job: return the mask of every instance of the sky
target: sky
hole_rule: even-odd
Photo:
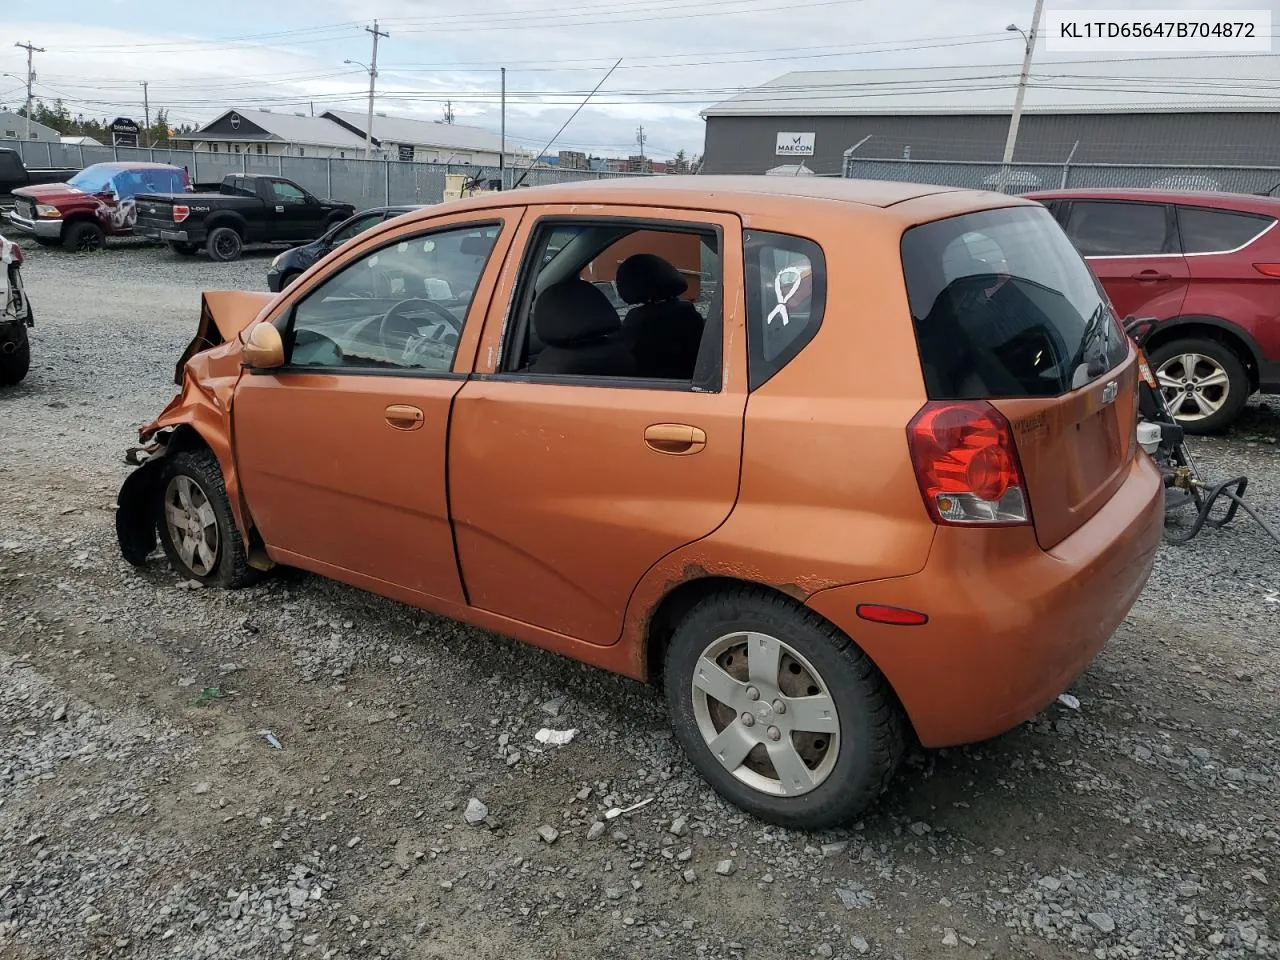
[[[143,81],[147,81],[151,109],[165,108],[173,122],[205,123],[230,107],[268,107],[280,111],[365,110],[372,36],[365,29],[376,17],[389,36],[379,40],[376,109],[394,115],[439,119],[450,101],[456,122],[498,130],[500,67],[507,66],[507,134],[513,144],[540,149],[620,57],[621,62],[552,148],[621,156],[636,153],[641,126],[647,155],[658,158],[701,154],[704,124],[699,110],[790,71],[981,64],[1017,74],[1024,42],[1005,25],[1029,26],[1035,0],[600,0],[474,0],[465,4],[440,0],[221,0],[215,7],[178,0],[63,0],[39,18],[17,19],[40,5],[8,3],[0,18],[0,104],[17,108],[25,96],[26,52],[12,45],[29,41],[46,50],[36,54],[34,95],[50,103],[59,97],[74,115],[143,119]],[[1160,0],[1162,9],[1272,9],[1273,32],[1280,32],[1280,0]],[[1049,0],[1045,9],[1138,9],[1136,3]],[[1063,59],[1037,48],[1037,62]]]

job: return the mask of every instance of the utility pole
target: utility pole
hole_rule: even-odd
[[[372,54],[370,68],[370,79],[366,137],[366,147],[365,156],[367,160],[371,157],[375,88],[378,41],[379,37],[389,37],[389,33],[379,30],[376,18],[372,27],[363,28],[372,35]]]
[[[639,173],[645,173],[650,172],[646,169],[647,165],[644,146],[647,139],[642,124],[638,128],[636,140],[639,148]]]
[[[25,138],[29,141],[31,137],[32,87],[35,76],[33,65],[33,52],[45,52],[44,48],[33,46],[29,40],[26,44],[15,42],[14,47],[26,49],[28,62],[26,89],[25,128]]]
[[[445,109],[443,115],[443,122],[450,125],[454,123],[455,116],[452,108],[452,104],[451,100],[446,100]]]
[[[153,145],[150,127],[149,99],[148,85],[149,81],[139,81],[144,90],[144,108],[145,128],[147,131],[147,144],[149,147]]]
[[[1007,137],[999,180],[999,190],[1003,192],[1014,153],[1028,80],[1042,13],[1044,0],[1036,0],[1031,27],[1029,34],[1023,33],[1017,25],[1012,23],[1006,27],[1006,31],[1022,33],[1025,41],[1025,51]]]
[[[501,67],[501,96],[500,119],[500,130],[499,179],[500,185],[499,189],[505,189],[505,119],[506,97],[506,67]]]

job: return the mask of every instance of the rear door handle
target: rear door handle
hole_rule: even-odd
[[[661,423],[648,426],[644,432],[645,443],[656,452],[675,455],[689,455],[700,451],[706,446],[706,434],[702,429],[688,424],[670,423]]]
[[[385,408],[385,416],[386,422],[395,429],[406,431],[415,430],[421,427],[424,421],[424,414],[422,410],[414,406],[401,404],[394,404]]]
[[[1137,272],[1131,275],[1131,278],[1139,281],[1150,282],[1168,280],[1172,278],[1171,274],[1158,271],[1154,269],[1148,269]]]

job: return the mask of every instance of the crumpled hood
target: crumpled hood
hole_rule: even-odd
[[[188,360],[197,353],[222,343],[233,340],[261,314],[266,306],[278,296],[268,292],[244,291],[227,291],[204,291],[202,297],[200,319],[196,333],[176,365],[174,383],[181,385],[185,366]]]

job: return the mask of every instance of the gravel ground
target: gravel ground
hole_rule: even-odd
[[[186,590],[161,563],[140,574],[120,560],[111,524],[124,447],[173,394],[172,365],[195,328],[201,288],[264,288],[266,255],[221,266],[144,246],[116,246],[96,256],[33,249],[24,271],[36,312],[31,376],[0,397],[0,957],[471,957],[624,958],[865,957],[1049,958],[1280,957],[1280,732],[1276,727],[1280,551],[1248,519],[1162,552],[1144,598],[1073,692],[1080,709],[1057,706],[1013,732],[978,747],[913,754],[882,802],[852,829],[813,836],[770,828],[727,807],[697,778],[672,741],[657,691],[313,576],[288,571],[238,593]],[[1195,443],[1210,474],[1248,473],[1250,500],[1278,520],[1280,404],[1255,400],[1231,437]],[[533,738],[539,727],[580,731],[566,747],[544,747]],[[606,823],[604,810],[649,800],[650,804]]]

